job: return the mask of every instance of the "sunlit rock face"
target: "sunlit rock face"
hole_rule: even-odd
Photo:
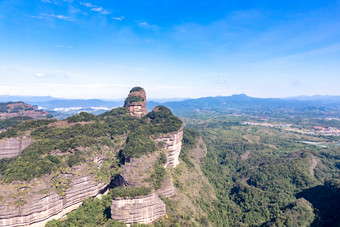
[[[166,207],[163,201],[154,193],[150,195],[135,198],[123,199],[113,199],[111,207],[111,217],[118,221],[124,221],[128,224],[133,223],[148,224],[165,215],[166,211]]]
[[[165,144],[165,148],[167,152],[167,165],[169,165],[173,167],[176,167],[179,163],[179,156],[181,151],[183,135],[183,127],[181,127],[178,131],[174,132],[168,133],[160,137],[156,138],[156,141],[161,142],[163,142]]]
[[[22,136],[22,137],[11,138],[5,139],[0,140],[0,159],[7,158],[9,158],[17,156],[27,147],[32,143],[32,141],[30,137],[26,136]]]
[[[124,107],[126,107],[130,112],[131,116],[137,117],[141,117],[147,114],[146,103],[146,93],[144,89],[140,87],[135,87],[131,89],[129,94],[125,101]]]
[[[46,194],[36,193],[32,193],[30,199],[26,201],[26,203],[19,206],[14,204],[0,203],[0,226],[39,226],[37,227],[44,226],[50,220],[55,219],[59,219],[68,213],[77,208],[81,205],[83,200],[90,197],[94,197],[102,193],[106,186],[105,184],[96,182],[89,176],[84,176],[73,179],[70,184],[70,188],[66,190],[65,195],[63,196],[58,195],[54,190]]]

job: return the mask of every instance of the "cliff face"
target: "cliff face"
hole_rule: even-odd
[[[137,117],[141,117],[147,114],[146,103],[146,93],[144,89],[143,88],[135,87],[130,92],[127,99],[126,99],[124,107],[126,107],[129,111],[131,115],[132,116]]]
[[[70,188],[66,191],[64,196],[60,196],[55,192],[44,194],[37,192],[26,195],[26,197],[30,197],[26,204],[16,204],[0,203],[0,226],[44,226],[49,220],[58,219],[62,217],[69,212],[79,207],[84,199],[90,197],[94,197],[101,193],[105,189],[106,185],[93,181],[89,175],[73,179],[70,184]]]
[[[143,224],[151,223],[152,222],[160,217],[164,216],[166,211],[166,207],[163,201],[154,193],[153,194],[146,196],[136,198],[128,199],[118,199],[112,201],[111,210],[111,217],[118,221],[124,221],[128,224],[137,222]]]
[[[183,133],[183,127],[181,127],[178,131],[173,133],[169,133],[155,139],[155,140],[159,142],[163,142],[165,144],[165,148],[167,152],[167,165],[169,165],[173,167],[175,167],[179,164],[179,160],[178,160],[182,145]]]
[[[32,143],[32,139],[31,138],[27,136],[25,136],[21,137],[11,138],[0,140],[0,159],[14,157],[18,155],[27,147]]]
[[[24,194],[25,187],[32,187],[32,191],[29,192],[23,197],[19,199],[24,202],[18,203],[8,200],[0,204],[0,226],[44,226],[49,220],[58,219],[62,217],[69,212],[79,207],[84,199],[91,197],[94,197],[103,192],[106,187],[105,184],[96,182],[89,176],[84,176],[73,179],[70,183],[70,187],[65,191],[65,195],[61,196],[53,191],[45,193],[41,192],[41,189],[48,189],[43,181],[36,180],[32,185],[24,185],[19,194],[15,195],[5,194],[6,192],[2,192],[3,196],[11,197],[20,196],[20,193]],[[9,185],[7,189],[7,194],[14,189],[13,185]]]

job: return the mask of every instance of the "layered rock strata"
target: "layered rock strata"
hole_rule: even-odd
[[[154,221],[160,217],[164,216],[166,212],[166,207],[163,201],[154,193],[153,194],[136,198],[126,199],[113,199],[111,207],[111,217],[118,221],[124,221],[128,224],[133,223],[138,223],[145,224],[150,223]]]
[[[25,136],[21,137],[11,138],[0,140],[0,159],[14,157],[18,155],[27,147],[32,143],[32,139],[31,138],[27,136]]]
[[[13,204],[0,204],[0,226],[4,226],[8,227],[13,226],[44,226],[49,220],[61,218],[69,212],[79,207],[84,199],[96,196],[104,191],[106,187],[103,183],[99,183],[92,180],[90,176],[85,176],[74,179],[71,183],[71,187],[65,192],[65,196],[62,197],[55,192],[51,192],[44,195],[35,192],[26,204],[17,206]]]
[[[130,92],[126,100],[125,101],[124,107],[126,107],[129,111],[131,115],[132,116],[137,117],[141,117],[147,114],[146,101],[146,93],[144,89],[139,87],[134,87]]]
[[[176,167],[179,163],[179,157],[182,145],[183,133],[183,125],[178,131],[170,133],[168,133],[155,139],[155,140],[159,142],[163,142],[165,144],[165,148],[167,152],[167,165],[169,165],[173,167]]]

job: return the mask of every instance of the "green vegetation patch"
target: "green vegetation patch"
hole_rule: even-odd
[[[145,196],[150,194],[151,193],[151,189],[146,187],[117,187],[111,190],[110,189],[110,194],[112,197],[113,198],[132,198],[140,196]]]
[[[138,92],[144,89],[140,87],[133,87],[130,91],[129,93],[136,92]]]
[[[146,115],[146,118],[149,118],[151,121],[150,129],[153,134],[158,133],[165,133],[174,132],[179,130],[183,124],[183,122],[177,117],[172,114],[171,110],[163,106],[159,106],[155,107],[153,111],[152,111]]]
[[[10,128],[0,134],[0,139],[5,138],[13,137],[21,135],[26,131],[32,129],[38,128],[39,127],[44,126],[56,121],[57,120],[50,120],[42,119],[40,120],[31,120],[25,121]]]
[[[94,121],[96,120],[96,116],[92,114],[86,112],[82,112],[78,114],[70,117],[66,119],[69,122],[85,122]]]
[[[125,99],[125,101],[124,105],[126,105],[130,103],[140,102],[144,102],[144,98],[138,95],[136,96],[130,96]]]
[[[164,133],[174,132],[180,129],[183,124],[181,120],[173,115],[169,109],[163,106],[158,106],[158,107],[140,120],[145,122],[138,127],[129,134],[126,142],[126,146],[123,152],[125,158],[129,157],[138,158],[146,154],[154,152],[157,148],[156,144],[150,137],[156,137],[161,134]]]
[[[25,116],[16,116],[18,117],[7,118],[9,119],[0,120],[0,129],[5,129],[10,127],[15,126],[19,124],[24,121],[28,120],[32,120],[33,118]]]
[[[199,136],[199,133],[196,131],[192,129],[188,128],[184,128],[183,133],[183,140],[181,152],[179,157],[180,157],[181,160],[185,162],[189,169],[194,167],[194,165],[191,161],[189,155],[189,151],[194,148],[195,148],[196,144],[196,140]]]
[[[4,137],[11,135],[16,135],[23,131],[30,129],[34,129],[31,134],[35,142],[25,149],[19,156],[8,159],[4,159],[0,160],[0,172],[2,181],[9,183],[15,180],[25,181],[51,173],[61,168],[72,167],[82,163],[92,154],[76,149],[82,147],[100,146],[104,145],[109,146],[114,146],[111,140],[132,130],[139,127],[142,123],[141,119],[134,118],[128,115],[121,115],[108,113],[101,116],[97,116],[84,114],[80,114],[70,119],[75,121],[79,120],[83,121],[88,116],[91,120],[94,119],[94,123],[82,124],[76,124],[66,127],[58,127],[46,126],[55,120],[44,120],[28,121],[8,129],[8,130],[0,135]],[[58,155],[51,155],[52,152],[60,154]]]
[[[154,189],[158,190],[161,186],[163,181],[166,174],[166,170],[163,166],[166,164],[167,160],[166,156],[163,152],[162,154],[161,152],[160,157],[155,163],[153,166],[153,169],[151,170],[151,174],[147,181],[152,182]]]
[[[110,215],[111,217],[110,211],[111,201],[112,199],[110,195],[104,195],[102,199],[93,198],[85,199],[80,207],[74,211],[70,212],[67,216],[67,220],[55,220],[49,221],[46,225],[46,227],[59,227],[80,226],[110,226],[121,227],[126,226],[125,223],[112,220],[110,220]]]
[[[142,156],[143,155],[154,152],[156,149],[156,145],[154,141],[150,139],[151,134],[149,128],[146,126],[142,126],[140,127],[129,134],[127,139],[126,141],[126,145],[124,149],[123,153],[125,157],[131,157],[138,158]]]

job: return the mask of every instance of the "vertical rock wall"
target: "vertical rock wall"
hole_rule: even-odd
[[[168,133],[162,136],[155,139],[156,141],[165,143],[165,148],[167,152],[167,165],[169,165],[173,167],[175,167],[179,164],[179,160],[178,160],[182,145],[183,133],[183,127],[182,127],[177,131],[172,133]]]
[[[164,216],[166,211],[166,207],[163,201],[154,193],[153,194],[141,197],[128,199],[117,199],[112,201],[111,210],[111,217],[118,221],[124,221],[128,224],[133,223],[138,223],[145,224],[150,223],[154,221],[160,217]]]
[[[32,139],[27,136],[25,136],[21,137],[11,138],[0,140],[0,159],[14,157],[18,155],[27,147],[32,143]]]

